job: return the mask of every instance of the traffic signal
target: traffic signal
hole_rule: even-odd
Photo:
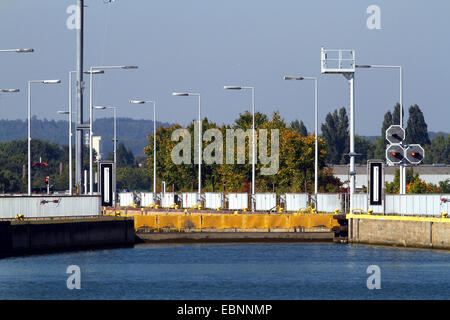
[[[48,187],[49,184],[49,176],[48,176],[45,178],[45,182]]]
[[[386,139],[392,144],[400,144],[405,138],[405,131],[401,126],[397,125],[391,125],[386,131]]]
[[[386,150],[386,159],[390,162],[394,164],[398,164],[401,163],[405,156],[404,155],[404,149],[399,145],[389,145]]]
[[[411,146],[410,144],[406,150],[406,157],[409,162],[413,164],[418,164],[423,161],[424,155],[424,150],[420,145],[416,144],[412,144]]]

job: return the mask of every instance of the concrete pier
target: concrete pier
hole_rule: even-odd
[[[204,242],[213,243],[259,242],[332,242],[334,234],[333,232],[239,232],[153,232],[147,233],[138,231],[137,236],[142,242],[151,243],[200,243]]]
[[[48,219],[17,221],[19,220],[0,221],[0,257],[37,253],[84,249],[92,249],[101,247],[124,246],[132,246],[135,242],[135,235],[133,219],[124,217],[97,217],[95,218],[61,219]]]
[[[387,245],[407,247],[431,248],[442,249],[450,249],[450,218],[436,218],[393,216],[361,215],[352,214],[347,216],[348,222],[348,241],[351,243],[357,243]]]

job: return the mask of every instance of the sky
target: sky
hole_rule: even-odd
[[[324,122],[326,114],[349,104],[349,84],[342,75],[320,74],[320,49],[355,49],[357,64],[402,65],[404,78],[403,95],[405,112],[412,104],[418,104],[424,113],[429,131],[450,132],[450,89],[450,43],[448,36],[450,28],[450,0],[398,0],[394,1],[370,0],[320,0],[310,1],[288,0],[231,0],[225,1],[203,0],[116,0],[108,5],[102,0],[85,0],[85,67],[104,65],[138,65],[138,70],[107,70],[104,75],[96,75],[94,79],[94,105],[118,106],[118,116],[139,119],[153,119],[152,105],[132,105],[127,102],[131,99],[155,100],[157,104],[157,121],[186,125],[198,116],[197,97],[173,97],[172,91],[201,93],[201,115],[218,124],[231,123],[242,113],[252,108],[250,91],[223,90],[223,85],[255,86],[256,110],[268,114],[278,110],[287,123],[296,119],[303,120],[309,132],[314,131],[314,83],[310,81],[283,81],[284,75],[318,77],[319,91],[319,123]],[[20,88],[20,93],[0,94],[0,119],[27,119],[27,80],[62,79],[62,84],[47,85],[32,84],[32,114],[42,119],[66,119],[56,111],[68,109],[68,72],[76,69],[76,31],[67,28],[67,7],[76,4],[76,0],[0,0],[0,49],[34,48],[35,52],[30,54],[0,53],[0,88]],[[384,114],[399,101],[399,73],[397,69],[357,69],[355,76],[355,111],[356,133],[360,135],[379,135]],[[373,15],[366,11],[371,4],[380,7],[380,29],[369,29],[366,22]],[[95,110],[94,117],[112,117],[112,110]],[[88,122],[89,89],[85,93],[85,122]]]

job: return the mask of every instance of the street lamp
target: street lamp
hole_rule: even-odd
[[[8,52],[19,53],[30,53],[34,52],[34,49],[2,49],[4,50],[0,50],[0,52],[4,53]]]
[[[256,159],[255,138],[255,88],[253,87],[235,86],[224,86],[225,91],[226,90],[236,90],[251,89],[252,91],[252,198],[251,196],[252,202],[252,212],[254,212],[255,202],[255,164]]]
[[[156,103],[155,101],[135,100],[130,100],[131,105],[132,104],[139,104],[152,103],[153,105],[153,135],[154,137],[153,154],[153,197],[155,200],[156,192]]]
[[[201,203],[201,174],[202,152],[202,130],[201,109],[201,98],[199,93],[185,93],[173,92],[172,95],[175,96],[197,96],[198,98],[198,119],[199,123],[198,134],[198,153],[199,161],[198,166],[199,164],[198,175],[198,200],[197,198],[198,203]]]
[[[90,165],[89,171],[90,177],[89,192],[92,196],[93,192],[93,149],[92,145],[93,141],[92,142],[93,136],[93,113],[92,115],[93,107],[93,79],[92,75],[97,73],[95,72],[99,69],[103,72],[103,69],[126,69],[124,70],[132,69],[136,69],[139,67],[130,65],[123,66],[92,66],[89,71],[90,77],[90,123],[89,128],[90,126],[89,139],[89,167]]]
[[[0,92],[5,93],[15,93],[21,91],[18,89],[1,89]]]
[[[315,191],[316,200],[317,202],[318,186],[318,82],[316,77],[290,77],[286,76],[285,75],[284,80],[313,80],[315,84],[315,186],[314,193]]]
[[[114,139],[113,137],[114,143],[114,162],[116,165],[117,166],[116,150],[117,150],[116,146],[117,140],[117,128],[116,124],[117,114],[117,107],[107,106],[94,106],[93,109],[103,110],[108,109],[113,109],[114,111]]]
[[[30,196],[32,195],[31,176],[31,84],[35,83],[46,84],[56,84],[61,83],[61,80],[30,80],[32,81],[28,81],[28,140],[28,191],[28,195]]]
[[[400,97],[400,104],[399,117],[400,115],[399,123],[402,128],[403,128],[403,75],[402,66],[388,65],[357,65],[354,67],[359,68],[369,68],[392,69],[399,69],[399,73],[400,91],[399,93]],[[400,165],[400,194],[406,194],[406,166]]]
[[[68,115],[69,117],[69,144],[69,195],[73,195],[73,189],[72,191],[73,186],[72,169],[72,113],[72,104],[70,103],[69,107],[69,111],[57,111],[58,114],[63,115]]]

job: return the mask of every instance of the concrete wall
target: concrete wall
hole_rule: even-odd
[[[135,241],[134,223],[132,218],[98,218],[96,219],[88,219],[68,221],[54,221],[50,220],[42,221],[6,221],[0,222],[0,257],[12,255],[34,253],[34,252],[93,248],[101,246],[112,246],[133,245]]]
[[[347,215],[349,223],[348,236],[349,242],[356,243],[377,244],[410,247],[437,248],[444,249],[450,249],[450,219],[446,218],[418,218],[412,217],[378,216],[367,216]]]
[[[23,215],[27,218],[59,217],[64,216],[93,216],[101,214],[101,196],[86,196],[50,195],[48,196],[0,196],[0,218],[4,218],[8,219],[15,218],[16,215]]]

